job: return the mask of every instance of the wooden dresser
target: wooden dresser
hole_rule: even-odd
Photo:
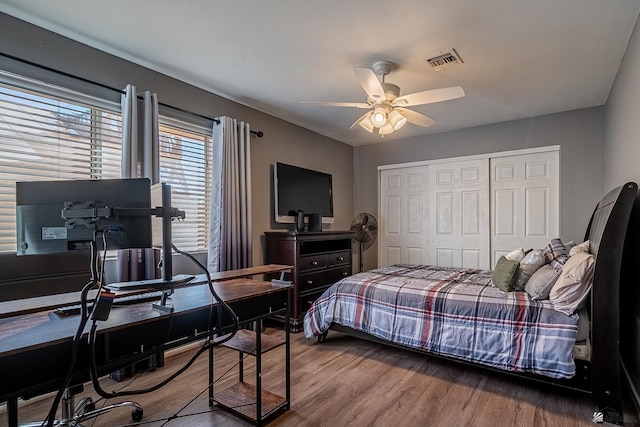
[[[351,275],[353,270],[352,259],[352,240],[354,233],[350,231],[323,231],[319,232],[265,232],[266,242],[266,264],[284,264],[293,266],[292,272],[285,275],[285,279],[293,282],[293,287],[290,332],[298,332],[302,331],[303,318],[310,305],[333,283],[344,277]]]

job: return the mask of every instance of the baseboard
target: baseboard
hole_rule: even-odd
[[[197,342],[192,342],[188,344],[181,346],[165,351],[165,358],[168,357],[178,355],[187,351],[202,347],[204,341],[195,341]]]

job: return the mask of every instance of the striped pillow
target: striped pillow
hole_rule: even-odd
[[[555,238],[551,240],[551,241],[543,251],[544,256],[547,263],[551,265],[551,267],[558,269],[562,269],[562,267],[566,262],[569,258],[568,251],[566,247],[562,242],[560,238]]]

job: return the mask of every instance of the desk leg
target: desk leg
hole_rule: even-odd
[[[18,427],[18,405],[17,398],[12,398],[7,401],[7,415],[8,427]]]

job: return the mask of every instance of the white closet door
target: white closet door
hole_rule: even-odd
[[[489,186],[488,159],[476,159],[429,165],[429,215],[430,257],[433,264],[442,266],[489,269],[490,256],[489,243],[490,239],[489,226]]]
[[[428,166],[419,166],[384,170],[380,172],[380,212],[378,220],[379,225],[378,236],[379,241],[378,254],[378,265],[382,267],[396,263],[428,264],[428,213],[427,209],[428,171]]]
[[[559,237],[559,151],[554,151],[492,158],[490,162],[491,166],[491,195],[492,235],[491,239],[492,255],[491,266],[493,267],[500,256],[518,247],[526,249],[544,248],[552,238]]]

